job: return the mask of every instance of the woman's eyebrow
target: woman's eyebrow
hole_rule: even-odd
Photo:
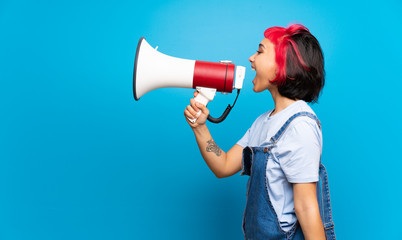
[[[263,44],[259,44],[259,47],[263,47],[265,50],[265,46]]]

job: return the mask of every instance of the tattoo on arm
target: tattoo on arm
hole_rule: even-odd
[[[212,152],[216,154],[218,156],[222,155],[221,154],[221,150],[213,140],[212,139],[207,141],[208,144],[206,150],[208,152]]]

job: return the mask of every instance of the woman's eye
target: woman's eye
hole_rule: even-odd
[[[259,54],[262,53],[262,52],[257,50],[258,55]]]

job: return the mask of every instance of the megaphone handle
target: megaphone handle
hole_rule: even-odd
[[[199,93],[194,99],[195,101],[200,103],[206,106],[210,101],[212,101],[215,95],[216,91],[216,89],[211,88],[197,87],[196,88]],[[201,114],[201,110],[197,113],[197,117],[193,119],[188,118],[191,123],[195,123],[195,122],[200,114]]]

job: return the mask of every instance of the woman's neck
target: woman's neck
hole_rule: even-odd
[[[275,108],[271,115],[272,116],[278,113],[286,108],[293,103],[297,101],[298,100],[293,100],[283,96],[278,92],[277,87],[274,87],[276,88],[270,90],[275,106]]]

